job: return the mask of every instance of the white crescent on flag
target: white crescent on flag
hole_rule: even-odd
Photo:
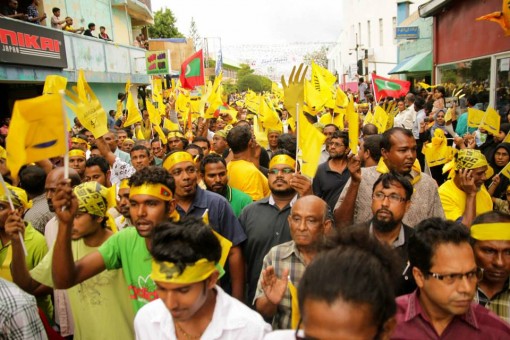
[[[191,69],[189,65],[189,63],[186,67],[186,69],[185,76],[189,76],[188,75],[191,71]]]

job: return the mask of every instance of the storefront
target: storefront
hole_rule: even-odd
[[[447,89],[449,96],[453,89],[462,87],[464,95],[476,94],[479,102],[483,104],[484,108],[490,105],[495,107],[502,117],[506,117],[509,106],[508,94],[509,90],[510,50],[510,37],[505,36],[504,32],[498,24],[490,21],[475,21],[478,17],[502,10],[503,1],[433,0],[421,6],[419,10],[421,17],[434,17],[433,26],[433,62],[435,69],[434,75],[436,84],[443,84]]]

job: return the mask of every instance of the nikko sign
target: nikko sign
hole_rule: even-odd
[[[60,31],[43,27],[38,25],[26,23],[12,19],[0,18],[0,62],[15,64],[39,66],[57,68],[67,68],[67,63],[64,39],[64,34]]]

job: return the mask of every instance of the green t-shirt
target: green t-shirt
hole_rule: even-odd
[[[74,320],[74,340],[85,339],[134,339],[134,330],[133,325],[134,313],[126,293],[126,284],[120,268],[119,270],[105,271],[67,290]],[[53,247],[39,264],[30,272],[33,279],[46,286],[53,287],[52,272]],[[72,242],[73,259],[77,261],[86,255],[97,250],[97,247],[88,247],[81,239]]]
[[[46,241],[43,235],[34,228],[32,226],[29,222],[25,222],[24,243],[28,254],[25,258],[25,262],[29,271],[38,265],[47,253],[48,249]],[[9,269],[11,261],[5,261],[7,256],[8,249],[10,248],[10,242],[4,246],[1,246],[0,251],[0,265],[3,268],[0,271],[0,276],[9,281],[12,281],[12,277]],[[42,309],[49,320],[53,320],[53,307],[50,294],[36,298],[38,306]],[[1,273],[7,271],[9,275],[2,275]],[[12,251],[11,256],[12,258]]]
[[[239,216],[243,208],[253,202],[252,198],[247,194],[238,189],[227,186],[227,193],[226,198],[229,202],[236,217],[240,217]]]
[[[129,297],[131,299],[134,310],[136,312],[147,303],[158,298],[154,281],[150,278],[151,270],[151,256],[146,245],[145,238],[140,236],[135,228],[126,228],[115,234],[99,247],[99,251],[103,258],[106,268],[109,270],[122,268],[125,279],[128,285]]]

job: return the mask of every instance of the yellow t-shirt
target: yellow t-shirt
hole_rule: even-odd
[[[85,339],[134,339],[134,311],[130,302],[126,283],[121,269],[107,270],[67,290],[74,320],[74,340]],[[36,268],[30,271],[32,278],[38,282],[53,288],[52,267],[53,247]],[[82,239],[72,242],[72,250],[75,261],[98,249],[97,247],[88,247]]]
[[[232,187],[242,191],[249,195],[254,201],[256,201],[265,197],[269,196],[270,192],[267,178],[257,169],[253,163],[243,160],[232,160],[227,165],[229,180],[228,184]]]
[[[443,208],[447,219],[455,221],[460,218],[461,218],[464,213],[466,202],[466,194],[458,188],[452,179],[447,181],[439,187],[438,191]],[[492,211],[493,205],[490,194],[489,194],[484,185],[482,185],[481,189],[476,195],[476,216],[486,212]]]

